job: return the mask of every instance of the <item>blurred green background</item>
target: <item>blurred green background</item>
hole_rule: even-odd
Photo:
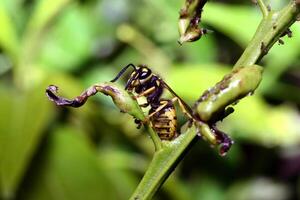
[[[0,0],[0,199],[49,200],[61,200],[128,199],[145,171],[153,153],[153,144],[143,130],[137,130],[132,118],[126,114],[120,113],[108,97],[99,94],[88,101],[85,106],[78,109],[57,107],[45,97],[45,89],[50,83],[60,86],[60,94],[67,97],[75,97],[91,84],[111,80],[121,68],[129,63],[146,64],[156,72],[184,99],[191,105],[201,94],[204,90],[212,86],[230,71],[231,67],[239,57],[253,35],[261,17],[259,10],[248,0],[210,1],[205,7],[203,18],[203,25],[213,31],[196,42],[179,46],[177,42],[178,36],[177,26],[178,12],[184,1],[143,0]],[[300,199],[300,120],[299,116],[300,100],[300,25],[298,21],[292,28],[293,38],[283,38],[285,45],[276,44],[260,64],[266,67],[263,80],[255,95],[242,100],[235,108],[236,112],[218,125],[231,135],[235,143],[226,157],[220,157],[216,149],[212,148],[205,142],[198,141],[166,182],[154,199],[197,200],[250,200],[254,199],[273,200]],[[272,8],[279,8],[289,1],[277,0],[271,1]]]

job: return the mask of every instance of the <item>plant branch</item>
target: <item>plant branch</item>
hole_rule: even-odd
[[[208,107],[202,106],[200,101],[197,112],[206,112],[207,116],[210,116],[205,120],[209,123],[215,115],[208,112],[221,113],[225,113],[224,108],[235,100],[241,99],[248,93],[252,94],[260,82],[261,74],[260,67],[254,64],[259,62],[262,58],[279,38],[283,36],[291,25],[296,21],[296,18],[299,13],[299,8],[300,0],[296,1],[292,1],[284,8],[280,11],[277,12],[269,11],[262,1],[258,1],[260,7],[264,16],[253,38],[238,61],[234,66],[232,73],[225,76],[216,88],[220,93],[222,99],[217,101],[212,98],[210,102],[207,102]],[[164,142],[161,150],[156,152],[142,180],[131,198],[133,200],[141,200],[150,199],[164,182],[174,168],[181,157],[191,144],[197,134],[198,129],[194,127],[187,129],[176,139],[170,142]],[[209,141],[214,144],[217,140],[215,135],[208,133]],[[234,82],[242,85],[243,91],[238,87],[230,87]],[[209,107],[218,107],[220,110],[204,110]],[[208,124],[203,123],[208,131],[211,131],[211,127],[205,125]],[[206,95],[211,93],[206,92],[200,97],[205,99]],[[248,72],[252,72],[256,81],[252,82],[253,78]],[[255,71],[247,71],[254,66]],[[205,129],[200,127],[200,132]]]
[[[264,0],[257,0],[257,3],[260,8],[261,11],[264,19],[265,18],[268,16],[269,11],[267,7],[264,2]]]
[[[296,21],[299,14],[300,4],[299,0],[297,1],[292,0],[286,7],[279,11],[273,12],[275,11],[270,11],[267,17],[262,19],[261,23],[260,23],[254,36],[240,58],[233,67],[236,68],[242,66],[246,66],[253,65],[261,60],[268,52],[273,45],[284,35],[288,34],[288,28]]]
[[[139,184],[134,193],[130,199],[133,200],[142,200],[151,199],[159,188],[172,172],[175,168],[177,164],[192,144],[196,136],[196,130],[194,126],[190,128],[185,127],[184,133],[179,136],[179,137],[172,141],[165,141],[162,150],[156,151],[150,164],[142,180]]]

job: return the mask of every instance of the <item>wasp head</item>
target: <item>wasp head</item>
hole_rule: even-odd
[[[134,88],[136,87],[144,84],[150,80],[152,76],[152,72],[148,67],[144,66],[139,66],[132,72],[128,81],[126,85],[125,89],[130,91]]]

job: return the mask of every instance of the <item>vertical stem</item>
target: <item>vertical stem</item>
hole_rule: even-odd
[[[188,149],[192,142],[196,136],[196,131],[194,126],[186,131],[181,135],[173,141],[169,142],[164,142],[164,147],[160,150],[155,153],[153,158],[142,180],[129,200],[144,200],[151,199],[163,183],[171,173],[180,159]]]
[[[270,26],[271,23],[269,22],[272,16],[272,14],[270,14],[268,18],[262,20],[258,27],[256,32],[254,36],[245,50],[239,59],[234,66],[234,68],[241,66],[249,66],[254,64],[258,62],[264,53],[265,44],[264,41],[264,33],[268,30],[272,29],[272,26]]]
[[[155,150],[155,152],[160,151],[162,148],[162,142],[161,140],[155,131],[148,125],[146,125],[147,132],[148,132],[154,144]]]

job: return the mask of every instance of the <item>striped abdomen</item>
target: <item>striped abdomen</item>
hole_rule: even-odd
[[[175,108],[173,104],[167,106],[157,113],[150,118],[151,124],[156,133],[159,135],[160,139],[165,140],[171,140],[177,136],[177,125],[176,112]],[[151,109],[149,114],[150,114],[156,111],[152,109]]]

